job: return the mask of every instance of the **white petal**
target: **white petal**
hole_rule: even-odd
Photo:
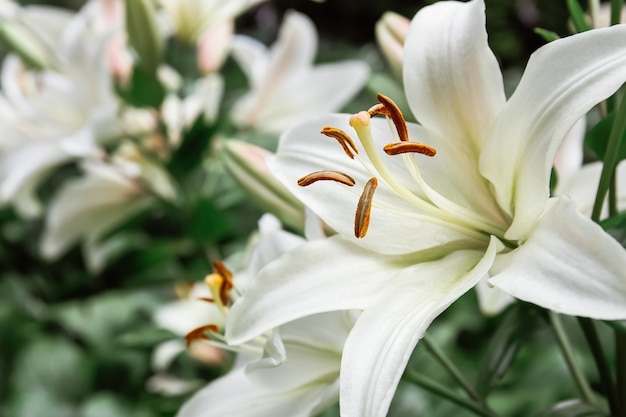
[[[567,182],[569,178],[580,170],[583,162],[583,145],[586,129],[586,118],[583,117],[570,129],[560,146],[554,160],[554,166],[557,176],[557,189],[563,182]],[[560,194],[557,190],[554,194]]]
[[[515,301],[513,297],[498,288],[489,285],[486,279],[483,279],[476,285],[476,289],[479,305],[481,312],[487,316],[492,316],[497,314],[504,310],[509,305]]]
[[[340,235],[326,239],[307,243],[275,261],[262,270],[260,274],[242,298],[235,303],[229,313],[226,326],[226,336],[231,344],[240,344],[270,329],[305,316],[328,311],[364,308],[394,274],[399,272],[408,265],[409,260],[400,257],[382,256],[365,250],[344,240]]]
[[[276,156],[268,159],[268,165],[273,174],[299,199],[335,230],[357,244],[380,253],[397,254],[409,253],[444,245],[457,240],[467,239],[467,236],[425,216],[420,210],[397,195],[384,181],[380,181],[374,194],[370,225],[366,236],[360,240],[354,237],[355,214],[358,201],[366,183],[376,173],[359,142],[355,141],[359,151],[359,158],[354,160],[349,158],[334,139],[328,138],[319,133],[326,126],[336,127],[351,135],[353,130],[348,123],[349,115],[331,115],[303,123],[288,131],[282,136]],[[381,141],[379,148],[386,165],[399,181],[412,192],[420,193],[411,176],[403,158],[391,157],[382,152],[382,146],[394,141],[386,120],[377,118],[370,121],[374,138]],[[297,186],[298,179],[313,172],[328,169],[344,172],[356,179],[356,186],[350,187],[330,181],[321,181],[306,187]],[[410,124],[410,133],[420,136],[418,126]]]
[[[250,84],[252,89],[258,88],[266,75],[268,70],[269,60],[269,53],[267,47],[256,39],[241,35],[238,35],[233,38],[232,47],[232,55],[246,76]]]
[[[209,416],[232,417],[274,417],[279,416],[302,417],[310,417],[312,409],[316,407],[327,389],[326,385],[318,385],[298,387],[288,391],[268,391],[259,386],[252,383],[246,376],[243,369],[236,369],[217,379],[196,394],[186,402],[176,415],[178,417],[204,417]]]
[[[554,198],[549,200],[546,210],[526,241],[517,249],[507,254],[498,255],[490,282],[497,287],[518,298],[564,314],[609,320],[626,319],[626,250],[616,241],[596,224],[578,212],[574,202],[566,198]]]
[[[475,0],[467,3],[455,2],[440,2],[422,9],[413,20],[405,42],[404,67],[404,80],[406,95],[412,110],[420,124],[436,138],[440,138],[437,144],[431,144],[439,149],[436,158],[445,160],[444,164],[450,168],[447,176],[450,181],[458,185],[456,192],[446,194],[447,198],[461,204],[469,202],[476,210],[492,202],[487,184],[479,173],[477,164],[480,150],[490,133],[498,113],[505,103],[502,77],[497,60],[489,48],[485,28],[485,7],[482,0]]]
[[[515,218],[506,236],[511,239],[523,239],[543,210],[549,195],[549,178],[555,155],[562,140],[574,124],[595,105],[615,92],[626,81],[626,73],[622,70],[626,64],[626,48],[624,42],[626,35],[626,25],[617,25],[610,28],[588,31],[552,42],[539,49],[531,56],[519,86],[499,116],[492,135],[486,144],[480,159],[480,168],[483,175],[493,183],[496,196],[501,207]]]
[[[407,269],[393,279],[381,294],[377,302],[366,309],[359,318],[346,343],[343,356],[340,381],[340,393],[341,415],[345,417],[382,417],[386,415],[398,383],[416,344],[432,321],[453,302],[470,289],[486,275],[494,260],[496,243],[495,238],[486,253],[471,251],[458,251],[438,261],[416,265]]]

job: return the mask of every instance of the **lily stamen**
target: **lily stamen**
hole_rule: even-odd
[[[373,176],[366,184],[358,203],[355,218],[355,224],[354,233],[357,238],[363,238],[366,234],[369,227],[372,203],[375,190],[378,184],[377,178]]]
[[[354,186],[356,182],[355,182],[354,178],[340,171],[328,170],[314,172],[303,177],[298,180],[298,185],[304,187],[312,184],[318,181],[324,181],[329,180],[337,182],[349,186]]]
[[[193,341],[198,340],[210,340],[206,333],[209,332],[213,332],[217,333],[219,331],[219,327],[214,324],[207,324],[194,329],[189,332],[185,335],[185,339],[187,347],[189,347]]]
[[[354,142],[347,133],[340,129],[328,126],[327,126],[319,133],[321,133],[328,137],[336,139],[342,147],[347,156],[353,159],[356,154],[358,154],[358,150]]]
[[[385,110],[380,109],[378,105],[374,106],[368,110],[371,116],[378,114],[381,114],[390,117],[395,126],[400,141],[409,141],[408,129],[406,122],[400,109],[393,100],[378,92],[377,98]]]
[[[213,296],[213,301],[217,303],[222,308],[227,308],[229,304],[229,294],[233,287],[233,273],[221,262],[215,262],[213,265],[214,271],[213,273],[205,277],[205,282]]]
[[[396,143],[391,143],[384,146],[383,150],[389,155],[395,155],[407,153],[417,153],[432,157],[436,155],[436,149],[427,145],[417,142],[398,142]]]

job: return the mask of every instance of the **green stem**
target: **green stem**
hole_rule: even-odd
[[[616,396],[618,400],[618,417],[626,417],[626,334],[615,330],[616,352],[617,384],[617,391]]]
[[[594,358],[600,379],[600,382],[607,397],[612,415],[618,415],[618,400],[616,396],[611,371],[605,355],[603,351],[600,339],[593,321],[587,318],[577,317],[578,321],[585,336]]]
[[[612,176],[618,161],[619,154],[618,153],[621,143],[623,135],[626,129],[626,100],[622,99],[619,105],[611,132],[610,133],[608,142],[604,157],[604,161],[595,201],[591,218],[597,223],[600,219],[603,202],[611,183]]]
[[[591,389],[587,380],[576,364],[571,346],[562,324],[561,320],[558,314],[548,309],[549,320],[558,343],[568,367],[583,400],[589,404],[593,404],[593,395]]]
[[[616,170],[615,168],[611,176],[611,180],[608,192],[608,196],[609,216],[610,217],[614,216],[618,214],[617,199],[617,183]]]
[[[621,20],[621,15],[624,4],[624,0],[611,0],[611,25],[613,25],[620,24]]]
[[[459,396],[458,394],[430,379],[422,376],[414,371],[408,370],[403,374],[403,379],[423,388],[452,402],[482,417],[498,417],[498,415],[484,405],[480,404]]]
[[[481,397],[474,389],[457,367],[454,364],[436,344],[432,340],[428,335],[425,335],[422,340],[426,347],[432,354],[446,369],[457,381],[459,384],[472,399],[483,404],[483,400]]]

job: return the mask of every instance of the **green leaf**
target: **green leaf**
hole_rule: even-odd
[[[536,27],[534,30],[535,33],[544,39],[548,43],[558,39],[561,37],[556,33],[543,28]]]
[[[567,0],[567,4],[571,19],[577,31],[578,32],[582,32],[587,31],[590,29],[587,23],[584,11],[577,0]]]
[[[615,119],[615,114],[611,113],[593,127],[587,134],[585,138],[585,143],[595,154],[600,160],[604,160],[604,157],[608,143],[609,138]],[[623,159],[626,159],[626,134],[622,136],[622,137],[618,155],[618,162]]]
[[[120,88],[118,92],[121,97],[129,104],[136,107],[148,107],[159,108],[165,97],[165,89],[157,78],[155,74],[151,74],[138,67],[134,67],[132,72],[131,79],[126,88]]]
[[[605,321],[607,324],[617,331],[624,333],[626,333],[626,320],[617,320],[615,321]]]
[[[534,320],[533,312],[522,304],[515,304],[508,311],[490,340],[489,344],[483,358],[476,381],[476,391],[481,397],[485,397],[496,383],[505,375],[512,363],[520,347],[527,338],[528,335],[533,328]]]
[[[608,417],[607,413],[595,406],[585,403],[578,399],[573,399],[560,402],[550,407],[550,408],[540,415],[540,417]]]
[[[194,210],[188,232],[190,236],[199,242],[204,243],[214,243],[230,234],[232,230],[230,223],[229,218],[215,207],[211,200],[203,198],[198,200]]]
[[[200,165],[204,158],[207,151],[216,128],[215,126],[209,127],[205,126],[202,118],[198,118],[191,128],[184,135],[182,144],[175,152],[168,166],[168,170],[172,175],[180,181]]]

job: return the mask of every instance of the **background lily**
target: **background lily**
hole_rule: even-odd
[[[96,32],[94,19],[98,11],[99,2],[90,2],[76,15],[51,8],[26,8],[22,10],[22,18],[30,22],[32,27],[37,29],[37,39],[45,40],[44,46],[55,45],[54,68],[41,71],[30,70],[16,55],[8,55],[2,66],[2,93],[0,97],[2,134],[0,140],[0,202],[11,202],[22,215],[29,216],[39,214],[40,208],[34,192],[41,181],[51,169],[78,156],[95,155],[98,143],[120,133],[121,129],[117,116],[119,109],[104,51],[109,33]]]
[[[232,119],[239,128],[252,128],[265,132],[280,132],[305,118],[338,110],[362,88],[369,73],[369,68],[365,63],[357,61],[348,61],[314,66],[313,62],[317,51],[318,36],[312,21],[303,14],[291,11],[286,14],[275,44],[269,49],[257,40],[243,36],[236,36],[233,42],[232,50],[233,56],[244,72],[252,90],[238,101],[232,111]]]
[[[549,198],[549,176],[560,141],[580,117],[619,88],[625,80],[626,50],[623,45],[626,26],[594,30],[550,43],[533,54],[515,94],[506,102],[499,66],[487,43],[483,0],[466,2],[441,2],[421,10],[413,20],[405,43],[404,82],[408,102],[420,125],[405,124],[394,104],[380,95],[381,104],[356,115],[332,115],[308,122],[285,133],[270,168],[296,196],[339,233],[336,237],[310,243],[269,265],[231,313],[227,336],[234,344],[280,323],[318,312],[346,309],[364,309],[345,345],[341,377],[342,416],[384,416],[412,350],[434,317],[482,279],[513,296],[562,313],[602,319],[626,318],[626,251],[601,228],[579,212],[568,197]],[[394,123],[371,118],[377,114],[388,114]],[[353,144],[348,132],[355,132],[359,140]]]

